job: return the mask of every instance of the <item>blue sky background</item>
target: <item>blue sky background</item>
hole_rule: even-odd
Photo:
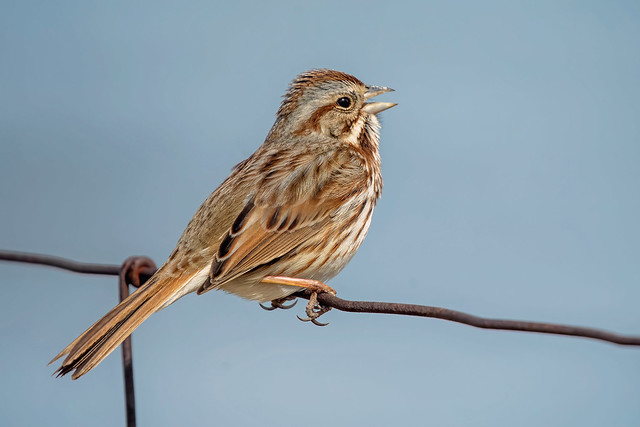
[[[89,262],[119,263],[132,254],[145,254],[162,263],[201,201],[225,178],[232,166],[252,153],[264,139],[289,80],[306,68],[329,67],[352,73],[367,83],[393,87],[397,91],[380,98],[400,105],[383,113],[382,152],[385,188],[366,242],[350,265],[330,283],[345,298],[439,305],[486,316],[569,323],[640,335],[640,5],[634,1],[340,2],[20,2],[0,4],[0,248],[53,254]],[[394,425],[475,426],[637,426],[640,421],[640,350],[575,338],[481,330],[437,320],[330,312],[324,319],[332,325],[319,329],[294,318],[303,308],[269,313],[236,297],[215,292],[187,297],[146,321],[133,335],[139,425],[310,426]],[[52,378],[48,360],[117,302],[116,278],[78,275],[47,268],[0,263],[0,425],[76,425],[113,426],[125,423],[119,351],[79,381]]]

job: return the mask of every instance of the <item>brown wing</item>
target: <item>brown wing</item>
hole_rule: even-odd
[[[198,291],[199,294],[217,287],[259,267],[274,262],[325,230],[327,223],[332,221],[336,211],[366,185],[361,164],[351,156],[323,159],[327,167],[327,160],[331,162],[331,167],[324,171],[320,168],[306,166],[287,176],[271,176],[272,182],[265,181],[256,195],[244,207],[220,243],[212,264],[210,278]]]
[[[323,225],[329,220],[329,209],[325,209],[314,212],[309,207],[302,204],[285,208],[281,207],[259,207],[250,202],[245,208],[225,237],[222,242],[212,264],[210,280],[199,289],[198,293],[202,293],[219,286],[263,265],[268,264],[291,252],[321,230]]]

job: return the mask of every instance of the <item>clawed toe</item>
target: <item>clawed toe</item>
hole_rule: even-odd
[[[294,299],[292,303],[288,305],[283,304],[282,302],[278,302],[276,305],[277,308],[284,309],[290,309],[296,305],[297,303],[297,299]],[[271,303],[274,304],[274,302]]]
[[[314,325],[321,326],[326,326],[330,323],[323,323],[318,321],[317,318],[327,312],[331,310],[331,307],[326,307],[319,304],[317,300],[317,293],[313,292],[309,298],[309,302],[306,307],[305,311],[308,317],[306,319],[299,316],[297,316],[300,321],[306,322],[311,321]]]
[[[267,311],[272,311],[276,309],[278,307],[271,305],[273,306],[266,306],[261,303],[259,303],[259,306],[263,309]]]
[[[325,326],[329,325],[329,322],[325,323],[319,322],[317,319],[308,317],[309,318],[301,318],[300,316],[296,316],[300,321],[307,322],[311,321],[314,325],[321,326]]]
[[[287,297],[279,299],[273,300],[270,302],[271,306],[266,306],[259,302],[261,308],[268,311],[272,311],[276,309],[290,309],[297,304],[297,299],[294,297]],[[287,301],[293,299],[292,303],[288,305],[284,304]]]
[[[306,307],[305,310],[307,317],[303,318],[297,316],[299,320],[306,322],[310,322],[318,326],[326,326],[330,323],[322,323],[317,320],[318,317],[331,310],[331,307],[326,307],[319,304],[317,299],[318,293],[317,291],[312,291],[309,298],[309,302]],[[270,305],[265,305],[259,302],[259,306],[266,311],[272,311],[276,309],[289,309],[295,306],[297,302],[296,296],[289,296],[283,298],[270,301]],[[284,303],[293,299],[293,302],[288,305]],[[335,294],[335,290],[331,293]]]

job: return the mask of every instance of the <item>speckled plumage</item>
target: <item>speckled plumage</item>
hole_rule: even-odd
[[[390,89],[366,86],[353,76],[333,70],[311,70],[300,75],[292,82],[279,109],[275,123],[264,142],[253,155],[236,166],[229,177],[207,198],[192,218],[167,261],[145,285],[117,306],[63,350],[54,360],[67,355],[57,373],[63,375],[74,370],[72,378],[76,379],[94,367],[112,351],[148,316],[190,292],[202,293],[212,289],[219,289],[250,299],[264,302],[285,297],[300,289],[292,286],[260,282],[266,276],[282,276],[326,281],[336,275],[350,260],[362,242],[370,224],[372,211],[382,190],[377,113],[394,105],[389,103],[366,103],[367,99]],[[348,97],[350,105],[346,109],[344,99]]]

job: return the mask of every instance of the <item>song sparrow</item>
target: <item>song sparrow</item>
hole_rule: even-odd
[[[366,102],[372,97],[393,90],[385,87],[368,86],[349,74],[327,69],[316,69],[301,74],[293,80],[277,113],[276,121],[263,143],[252,156],[235,166],[231,174],[205,201],[195,214],[168,259],[145,285],[115,307],[58,354],[52,362],[67,354],[56,374],[61,376],[75,370],[71,378],[77,379],[96,366],[148,317],[186,294],[195,291],[200,294],[212,289],[218,289],[260,302],[272,300],[280,301],[303,288],[316,292],[336,292],[322,282],[332,278],[347,264],[363,241],[370,224],[372,212],[382,188],[378,142],[379,123],[376,114],[397,104],[386,102]],[[311,302],[306,312],[312,319],[318,315]]]

